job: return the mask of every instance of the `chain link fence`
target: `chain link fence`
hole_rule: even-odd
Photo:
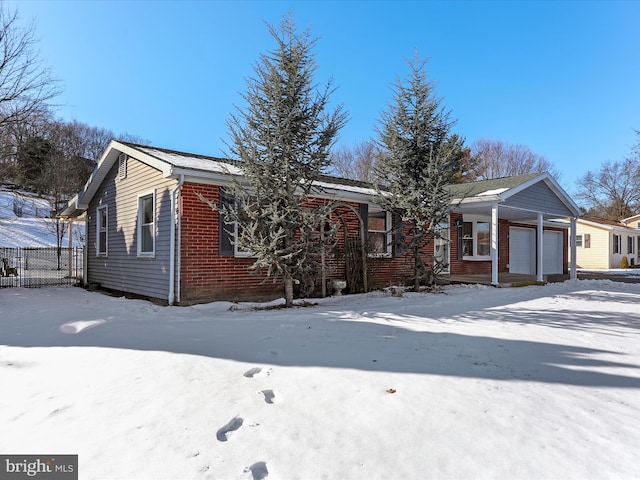
[[[46,247],[37,248],[25,247],[0,247],[0,287],[40,287],[74,285],[81,283],[83,274],[83,248],[79,247],[68,248]]]

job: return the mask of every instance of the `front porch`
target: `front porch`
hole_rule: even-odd
[[[560,282],[569,279],[571,275],[565,274],[544,275],[542,281],[539,281],[537,275],[510,273],[498,273],[498,283],[493,283],[491,274],[468,274],[462,275],[458,274],[452,275],[443,275],[441,281],[448,284],[476,284],[494,286],[503,288],[514,287],[518,287],[530,285],[543,285],[550,282]]]
[[[554,180],[546,173],[487,180],[451,186],[452,200],[452,217],[451,252],[449,266],[451,274],[449,281],[453,283],[472,283],[499,286],[516,286],[561,281],[567,278],[576,278],[575,266],[568,262],[569,257],[574,258],[576,249],[575,226],[579,208]]]

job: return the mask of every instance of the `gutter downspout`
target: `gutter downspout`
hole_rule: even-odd
[[[176,291],[175,285],[176,271],[176,220],[177,200],[176,198],[184,182],[184,175],[181,174],[178,182],[171,195],[171,212],[170,235],[170,247],[169,270],[169,285],[168,304],[173,305],[176,299],[175,291]],[[178,222],[180,217],[178,214]],[[180,233],[178,230],[178,236]]]

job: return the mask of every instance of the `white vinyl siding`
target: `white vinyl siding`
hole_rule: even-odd
[[[100,284],[102,287],[160,299],[167,299],[169,288],[169,261],[171,221],[171,193],[176,184],[176,180],[163,178],[162,173],[158,170],[142,163],[133,157],[127,157],[127,177],[125,181],[118,180],[119,165],[117,161],[106,176],[89,206],[90,210],[95,212],[98,206],[108,204],[108,257],[92,255],[88,256],[87,277],[88,282]],[[138,215],[139,197],[155,191],[153,241],[153,255],[138,256]],[[87,244],[92,245],[97,242],[96,221],[93,217],[88,224],[88,235]]]

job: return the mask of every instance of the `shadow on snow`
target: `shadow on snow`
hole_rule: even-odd
[[[146,302],[113,298],[72,288],[74,304],[59,299],[49,291],[48,303],[34,301],[26,318],[18,319],[6,314],[21,293],[1,296],[5,305],[0,307],[0,344],[23,347],[103,347],[197,355],[243,362],[290,366],[343,368],[373,371],[399,372],[509,381],[513,380],[597,387],[638,388],[640,383],[636,358],[626,361],[622,352],[581,346],[423,330],[446,321],[429,315],[438,313],[438,299],[411,303],[406,308],[390,314],[366,312],[367,302],[357,303],[355,311],[348,309],[349,303],[298,310],[298,317],[291,311],[257,311],[240,315],[207,306],[189,308],[157,307]],[[446,317],[447,323],[493,321],[546,326],[588,332],[622,335],[620,327],[637,329],[640,325],[640,314],[625,313],[623,319],[615,313],[553,310],[550,296],[550,309],[543,311],[524,310],[516,305],[498,309],[488,301],[470,311],[465,305],[447,306],[447,311],[456,310]],[[411,325],[419,323],[423,331],[412,330]],[[64,313],[53,314],[57,309],[64,309]],[[572,297],[578,299],[582,293],[576,292]]]

